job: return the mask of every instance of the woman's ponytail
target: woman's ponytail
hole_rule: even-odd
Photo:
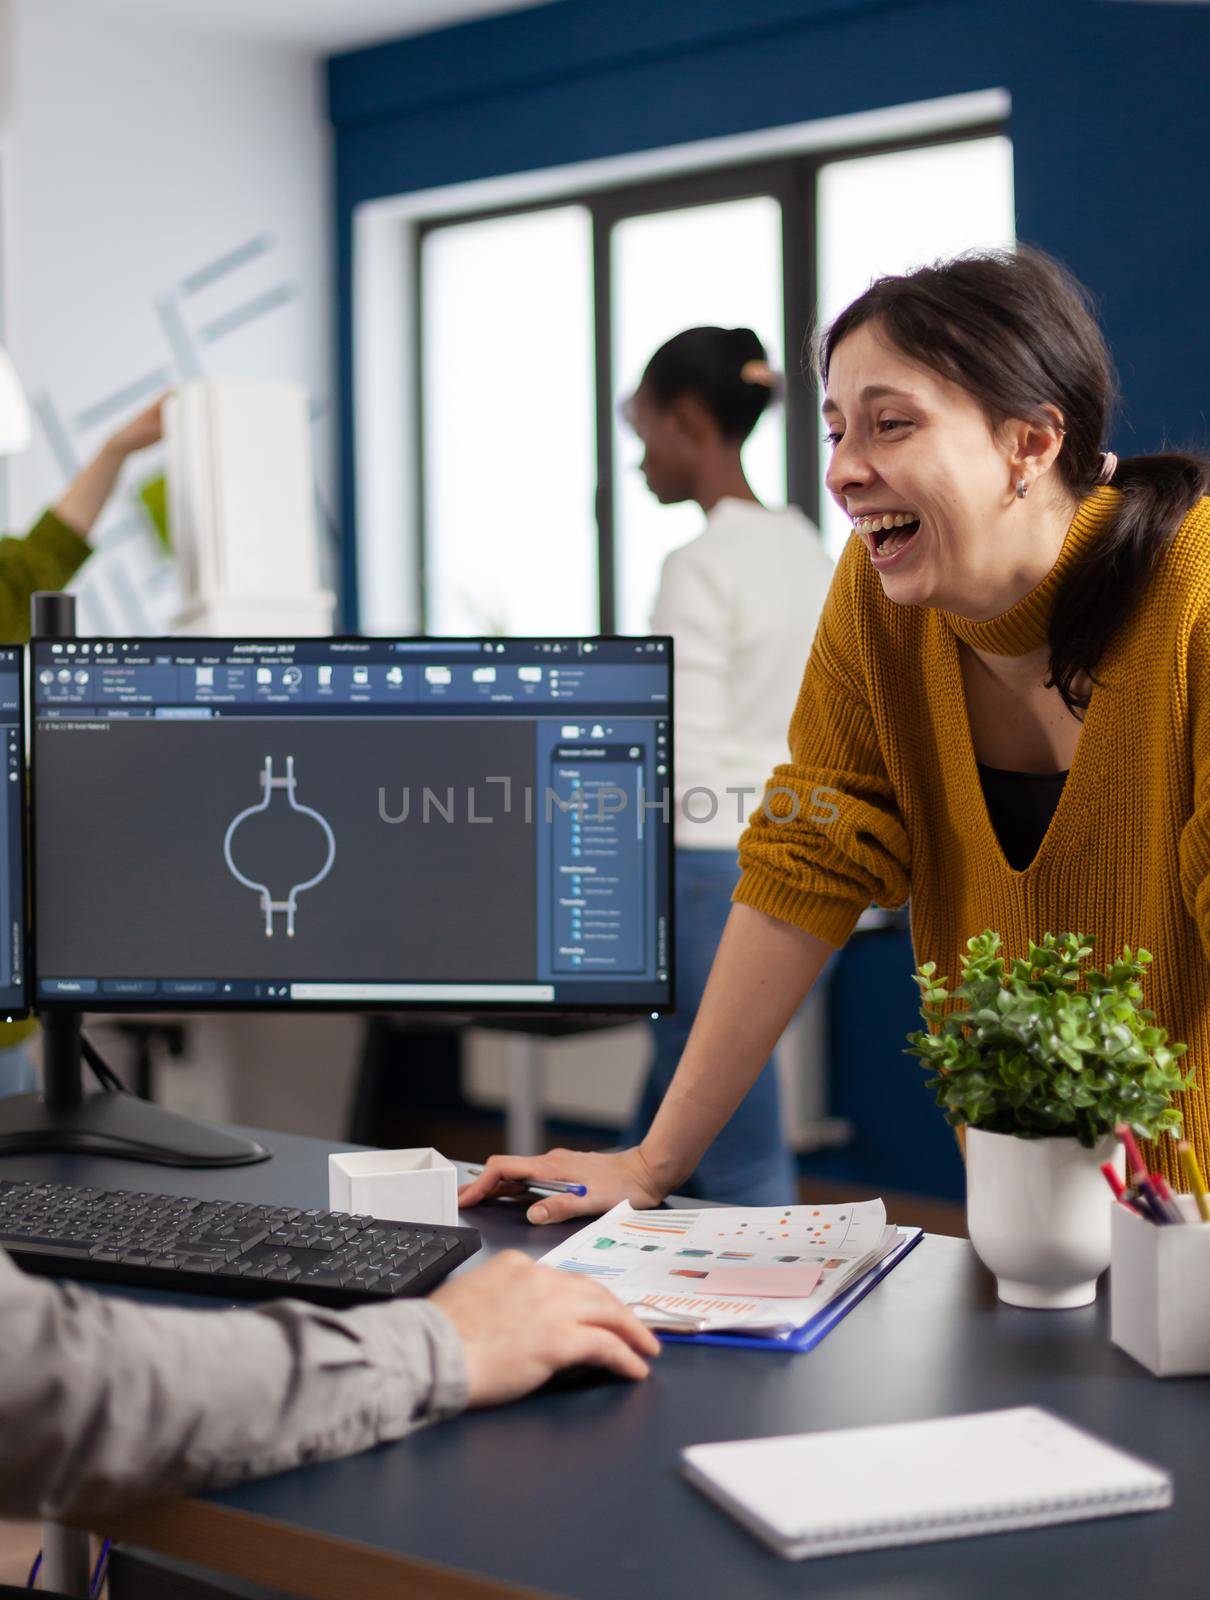
[[[1110,519],[1065,578],[1056,597],[1050,624],[1050,686],[1056,686],[1070,710],[1086,711],[1090,696],[1085,683],[1096,681],[1096,671],[1115,633],[1126,622],[1151,576],[1189,510],[1210,491],[1210,462],[1191,454],[1172,452],[1120,459],[1110,483],[1122,496]]]

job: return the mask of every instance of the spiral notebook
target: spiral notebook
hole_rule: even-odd
[[[1038,1408],[1028,1407],[908,1423],[687,1447],[681,1456],[688,1479],[782,1556],[796,1559],[964,1537],[1165,1508],[1172,1503],[1172,1480],[1167,1473]]]

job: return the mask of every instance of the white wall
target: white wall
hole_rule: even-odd
[[[0,238],[3,242],[4,337],[36,408],[34,449],[9,467],[8,521],[22,526],[63,487],[73,459],[86,459],[113,425],[166,384],[191,375],[288,378],[306,386],[318,414],[313,437],[321,500],[332,504],[332,392],[329,145],[319,63],[301,51],[213,35],[75,0],[0,0]],[[126,487],[99,530],[101,550],[81,574],[81,627],[117,632],[164,625],[175,597],[172,577],[129,489],[155,472],[146,460],[129,470]]]
[[[331,505],[332,292],[329,241],[330,150],[319,63],[297,50],[206,34],[92,5],[91,0],[0,0],[0,328],[35,408],[32,451],[8,464],[7,508],[0,476],[0,526],[22,528],[64,487],[72,458],[86,459],[114,425],[166,384],[190,375],[287,378],[305,385],[318,413],[312,436],[321,497]],[[350,1018],[192,1020],[189,1062],[161,1075],[163,1099],[185,1111],[332,1137],[342,1128],[359,1028]],[[176,601],[172,574],[131,491],[160,467],[146,458],[132,465],[99,530],[100,548],[79,579],[81,631],[162,629]],[[123,1042],[113,1039],[113,1061],[124,1064]]]

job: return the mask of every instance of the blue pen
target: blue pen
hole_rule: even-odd
[[[512,1180],[524,1184],[527,1189],[536,1194],[551,1196],[561,1194],[569,1194],[584,1197],[588,1194],[587,1187],[582,1184],[558,1180],[550,1180],[543,1182],[518,1179]],[[483,1167],[468,1166],[467,1171],[473,1176],[482,1175]]]

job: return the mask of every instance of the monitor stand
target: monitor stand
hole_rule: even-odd
[[[55,1010],[42,1016],[44,1089],[42,1095],[29,1094],[0,1098],[0,1154],[63,1152],[114,1157],[179,1167],[212,1168],[240,1166],[268,1160],[272,1152],[252,1139],[233,1134],[157,1107],[121,1089],[108,1088],[85,1094],[82,1082],[82,1056],[96,1056],[81,1036],[81,1013]],[[98,1071],[117,1081],[102,1062]]]

